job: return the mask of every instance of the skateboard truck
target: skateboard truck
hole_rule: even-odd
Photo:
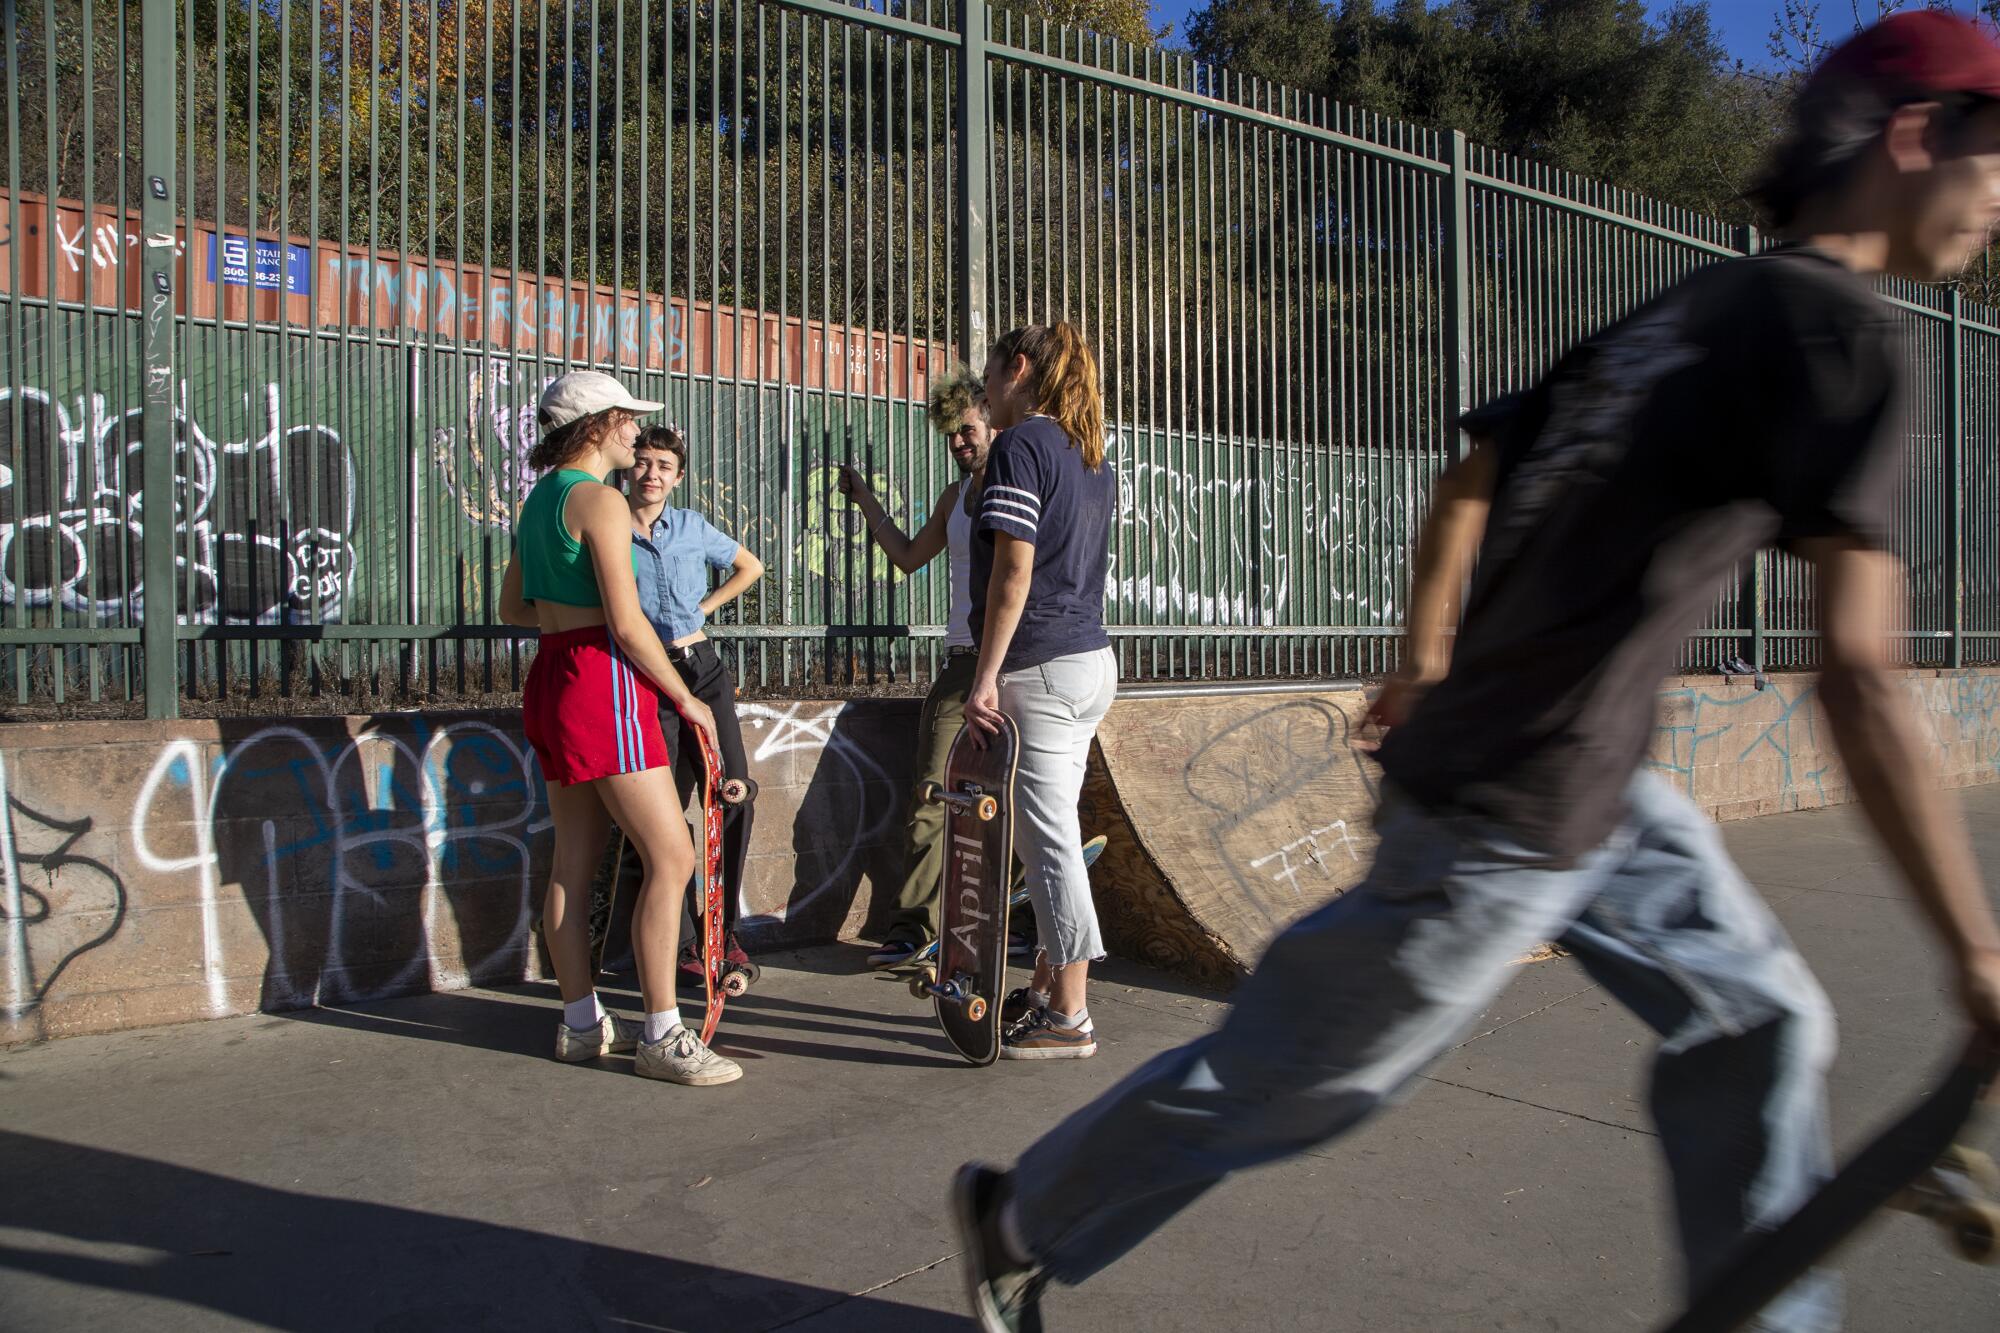
[[[976,979],[961,973],[946,981],[932,980],[933,974],[927,969],[911,978],[909,985],[912,993],[916,998],[934,997],[959,1005],[971,1022],[977,1023],[983,1020],[987,1012],[987,1001],[975,992]]]
[[[1993,1201],[2000,1196],[2000,1170],[1986,1153],[1954,1144],[1934,1166],[1890,1201],[1890,1207],[1938,1223],[1948,1231],[1962,1257],[1973,1262],[1990,1264],[2000,1259],[2000,1205]]]
[[[997,817],[999,808],[996,799],[974,788],[967,792],[954,792],[946,790],[939,783],[927,782],[923,786],[922,797],[926,803],[937,802],[972,813],[979,821],[988,822]],[[978,1021],[978,1016],[974,1016],[974,1021]]]

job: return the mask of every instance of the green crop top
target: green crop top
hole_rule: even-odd
[[[535,485],[523,506],[516,526],[515,543],[522,570],[522,596],[529,602],[545,601],[574,606],[589,607],[602,606],[602,599],[588,551],[583,544],[569,533],[563,517],[569,492],[580,483],[598,480],[589,473],[574,469],[560,469],[544,475]]]

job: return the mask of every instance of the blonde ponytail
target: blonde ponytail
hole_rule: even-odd
[[[1031,325],[1011,331],[996,343],[991,356],[1009,364],[1015,356],[1026,357],[1031,369],[1034,410],[1055,420],[1082,454],[1084,465],[1094,472],[1102,465],[1106,449],[1099,367],[1088,344],[1077,326],[1065,321],[1049,325]]]

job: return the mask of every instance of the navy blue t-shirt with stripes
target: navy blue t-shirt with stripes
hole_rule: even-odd
[[[1035,415],[998,435],[993,442],[984,475],[973,550],[971,626],[976,643],[983,643],[988,589],[994,562],[996,532],[1034,545],[1032,581],[1022,615],[1002,665],[1004,671],[1021,670],[1061,657],[1108,647],[1103,610],[1111,525],[1117,502],[1117,477],[1107,461],[1094,471],[1085,467],[1081,453],[1054,419]]]

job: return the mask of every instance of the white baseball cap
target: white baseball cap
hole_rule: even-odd
[[[537,418],[542,429],[551,431],[588,416],[616,408],[643,415],[664,410],[664,403],[640,399],[631,395],[619,380],[608,374],[596,371],[574,371],[559,376],[546,387],[539,400]]]

